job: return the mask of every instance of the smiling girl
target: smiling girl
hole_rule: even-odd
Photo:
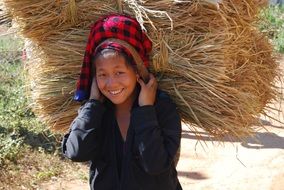
[[[74,161],[90,161],[90,189],[95,190],[178,190],[182,189],[178,180],[174,160],[180,144],[181,132],[181,120],[174,103],[166,93],[158,89],[157,81],[152,74],[148,74],[149,56],[152,46],[151,42],[141,29],[139,23],[129,16],[113,14],[104,17],[96,22],[92,28],[88,41],[80,77],[75,96],[75,100],[80,101],[87,100],[80,108],[78,115],[71,124],[69,133],[65,135],[62,144],[62,149],[65,156]]]

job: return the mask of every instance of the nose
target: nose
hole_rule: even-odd
[[[106,84],[108,87],[112,87],[116,85],[117,84],[117,80],[113,77],[112,76],[108,77],[108,78],[106,82]]]

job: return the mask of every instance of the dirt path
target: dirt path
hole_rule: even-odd
[[[257,140],[252,139],[248,139],[247,143],[233,142],[235,143],[225,142],[224,145],[214,145],[208,141],[206,147],[202,147],[200,143],[196,144],[197,142],[192,135],[184,134],[184,138],[182,140],[183,147],[182,154],[182,158],[179,163],[178,168],[180,181],[181,181],[185,190],[189,189],[202,190],[243,190],[247,189],[254,190],[279,190],[284,189],[284,130],[279,129],[274,126],[267,126],[269,132],[263,130],[258,132],[256,136]]]
[[[181,157],[177,168],[179,173],[179,178],[182,184],[184,190],[188,190],[192,189],[197,190],[278,190],[284,190],[284,133],[283,124],[274,122],[270,122],[262,118],[268,130],[269,131],[262,130],[257,132],[256,139],[248,138],[246,143],[236,142],[225,142],[221,145],[220,142],[209,139],[206,133],[200,132],[204,139],[203,143],[200,143],[192,133],[188,130],[186,126],[183,126],[183,135],[182,142]],[[70,179],[62,179],[62,178],[43,184],[41,189],[48,190],[68,189],[69,190],[89,189],[88,185],[86,180]],[[283,68],[284,66],[284,58],[283,60]]]

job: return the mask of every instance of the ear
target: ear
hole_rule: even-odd
[[[136,74],[136,78],[137,80],[141,77],[140,76],[137,72]]]

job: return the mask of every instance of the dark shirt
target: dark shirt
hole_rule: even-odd
[[[116,154],[116,158],[118,165],[117,163],[117,167],[119,178],[121,177],[121,171],[122,161],[125,154],[124,149],[125,144],[122,136],[118,125],[116,121],[115,122],[115,140]]]
[[[138,106],[137,101],[134,105],[131,111],[130,123],[125,143],[123,141],[115,117],[114,110],[108,107],[107,103],[102,104],[98,101],[89,101],[81,107],[78,115],[72,123],[69,133],[65,135],[62,144],[62,149],[65,156],[74,161],[91,161],[90,172],[90,187],[94,190],[180,190],[181,187],[177,177],[177,172],[175,168],[174,158],[180,145],[181,133],[181,122],[179,114],[177,113],[176,106],[167,94],[158,90],[155,104],[152,106]]]

